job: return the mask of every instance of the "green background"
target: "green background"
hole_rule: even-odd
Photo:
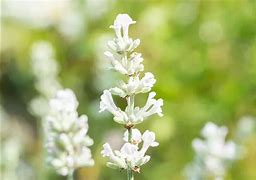
[[[150,162],[141,167],[141,173],[135,175],[135,179],[142,180],[174,180],[185,179],[183,170],[188,163],[192,161],[194,153],[191,146],[192,139],[200,136],[200,130],[208,120],[228,127],[230,131],[228,138],[235,139],[235,133],[238,128],[237,123],[240,118],[247,115],[256,116],[256,1],[252,0],[207,0],[173,1],[163,0],[111,1],[91,1],[96,4],[95,8],[81,1],[74,2],[77,11],[81,12],[84,24],[82,31],[77,38],[71,40],[63,36],[58,30],[55,24],[39,28],[33,27],[30,23],[8,16],[1,16],[0,98],[3,109],[15,120],[15,124],[9,127],[10,135],[23,137],[22,152],[20,159],[28,164],[33,174],[32,179],[65,179],[45,165],[41,133],[41,121],[28,112],[29,103],[38,93],[34,86],[35,81],[31,68],[30,56],[32,44],[40,40],[46,40],[52,43],[56,52],[56,58],[60,67],[59,79],[63,87],[73,89],[79,101],[79,114],[87,114],[89,118],[89,135],[95,140],[91,150],[96,163],[94,167],[78,169],[75,174],[77,179],[100,180],[118,180],[126,178],[126,172],[110,169],[105,166],[106,159],[101,157],[100,153],[103,144],[107,139],[116,138],[124,131],[123,127],[112,120],[112,116],[106,112],[99,114],[99,100],[103,90],[114,86],[121,79],[117,73],[104,68],[108,61],[103,55],[103,51],[107,38],[115,36],[113,32],[109,27],[118,13],[127,13],[138,22],[130,27],[130,37],[141,39],[141,44],[136,51],[141,52],[144,58],[145,72],[153,72],[157,81],[153,89],[157,94],[157,98],[162,98],[164,102],[162,119],[155,115],[136,127],[142,130],[148,129],[154,131],[160,146],[156,148],[152,148],[147,152],[151,157]],[[227,173],[225,179],[244,180],[256,180],[256,138],[255,134],[243,141],[242,145],[246,147],[246,156],[232,164]],[[135,101],[143,104],[146,100],[146,95],[138,95]],[[1,162],[1,170],[5,171],[5,162]],[[123,101],[117,100],[117,104],[124,105]],[[34,18],[41,22],[36,12]],[[19,7],[24,6],[21,1]]]

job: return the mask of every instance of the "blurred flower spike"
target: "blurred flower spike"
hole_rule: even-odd
[[[232,141],[225,142],[225,140],[228,130],[225,126],[219,127],[209,121],[204,127],[201,132],[202,137],[206,140],[199,139],[197,138],[193,140],[192,145],[194,150],[196,154],[195,158],[192,164],[187,167],[187,173],[188,179],[197,179],[214,178],[219,180],[224,179],[225,174],[227,168],[229,164],[240,157],[240,147]]]
[[[78,102],[75,95],[72,90],[68,89],[57,91],[56,96],[49,101],[50,111],[46,119],[45,136],[46,134],[46,146],[48,153],[48,161],[51,166],[60,174],[64,176],[72,176],[75,169],[81,167],[86,166],[90,166],[94,165],[94,161],[92,158],[90,149],[88,147],[93,144],[93,140],[87,135],[88,129],[88,119],[86,115],[83,115],[79,117],[77,112]]]
[[[36,81],[35,82],[35,86],[37,90],[39,93],[39,95],[33,99],[30,103],[30,105],[29,109],[32,114],[42,119],[44,119],[46,114],[48,113],[49,109],[47,101],[49,100],[49,98],[53,97],[57,90],[61,89],[61,85],[58,78],[59,68],[59,66],[55,58],[55,52],[53,47],[51,43],[47,41],[38,41],[33,44],[31,52],[31,63],[32,71]]]

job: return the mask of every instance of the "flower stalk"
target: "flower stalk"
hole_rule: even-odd
[[[67,177],[67,180],[74,180],[73,175],[74,174],[73,171],[69,173]]]
[[[150,92],[156,81],[153,74],[149,72],[144,73],[144,77],[141,77],[144,67],[142,63],[143,59],[141,54],[133,51],[141,44],[139,39],[134,40],[129,37],[129,26],[136,23],[136,22],[131,19],[129,15],[125,14],[119,14],[116,18],[114,24],[109,27],[114,29],[116,36],[113,40],[108,42],[109,50],[104,53],[110,61],[113,69],[127,78],[127,82],[120,81],[117,86],[104,91],[101,96],[100,109],[99,113],[106,110],[112,113],[116,122],[123,125],[126,129],[123,138],[125,142],[119,151],[117,150],[113,151],[108,143],[103,144],[102,156],[110,159],[106,166],[116,169],[127,169],[127,180],[134,180],[134,172],[140,172],[140,167],[150,160],[150,156],[146,155],[147,148],[158,146],[158,144],[155,140],[155,133],[147,130],[142,134],[135,126],[154,114],[158,114],[159,116],[163,116],[162,111],[163,99],[155,99],[156,93],[154,92]],[[149,91],[148,99],[144,107],[141,108],[135,105],[135,95],[142,93],[148,93]],[[115,105],[112,95],[115,95],[120,97],[126,99],[127,105],[124,110]],[[142,146],[138,145],[143,142]]]
[[[127,169],[127,180],[134,180],[133,172],[132,169],[128,168],[130,169]]]
[[[127,169],[127,180],[134,180],[133,171],[130,167]],[[131,128],[133,127],[129,128],[128,129],[128,139],[129,143],[132,143],[132,129]]]

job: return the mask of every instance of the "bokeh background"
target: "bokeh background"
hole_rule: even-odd
[[[256,0],[185,0],[181,1],[159,0],[136,0],[132,1],[116,0],[1,0],[1,29],[0,92],[1,114],[1,174],[5,176],[6,180],[53,179],[66,179],[57,174],[44,163],[45,150],[43,146],[42,127],[43,122],[31,109],[31,103],[35,97],[42,96],[35,85],[37,80],[32,69],[31,58],[34,45],[41,41],[50,43],[53,47],[54,57],[59,67],[58,78],[63,87],[73,89],[80,103],[79,108],[79,113],[89,115],[89,135],[95,140],[91,150],[96,163],[94,167],[78,169],[75,174],[76,179],[101,180],[118,180],[126,178],[126,172],[110,169],[105,166],[106,161],[100,154],[103,142],[110,141],[113,146],[120,146],[123,127],[114,122],[110,113],[98,113],[100,96],[104,90],[115,85],[120,78],[115,72],[108,70],[109,64],[103,53],[106,48],[106,42],[115,35],[109,27],[118,13],[127,13],[138,23],[130,27],[130,37],[141,39],[141,44],[137,50],[143,54],[145,70],[151,72],[155,75],[157,82],[153,89],[157,94],[157,98],[164,98],[163,117],[154,116],[137,127],[143,130],[148,129],[154,131],[160,144],[159,148],[153,148],[148,152],[152,157],[151,161],[142,167],[141,174],[136,174],[135,179],[142,180],[162,179],[161,180],[184,179],[184,167],[193,160],[194,153],[191,146],[191,140],[200,135],[200,130],[208,120],[228,127],[230,131],[228,138],[234,140],[246,149],[246,154],[229,168],[225,179],[232,180],[256,180],[256,136],[250,125],[240,122],[245,116],[256,117]],[[143,103],[146,96],[140,95],[136,100]],[[245,131],[247,136],[239,137],[241,131]],[[37,104],[39,110],[44,108]],[[52,86],[47,84],[46,89]],[[121,104],[121,100],[116,101]]]

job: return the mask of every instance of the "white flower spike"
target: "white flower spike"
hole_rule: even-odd
[[[107,43],[110,50],[105,52],[105,56],[109,59],[113,69],[119,73],[126,76],[127,81],[120,81],[117,86],[104,91],[100,98],[101,98],[100,107],[100,112],[107,110],[114,116],[113,118],[116,122],[125,126],[126,130],[123,137],[125,144],[121,147],[120,151],[113,151],[108,143],[104,144],[103,147],[102,155],[109,158],[108,166],[114,168],[127,169],[128,180],[133,179],[133,172],[139,172],[141,166],[150,160],[150,156],[146,155],[145,154],[148,148],[158,146],[158,144],[155,140],[155,134],[147,130],[143,135],[142,135],[138,129],[134,129],[134,125],[141,123],[150,116],[156,114],[163,117],[162,111],[163,101],[162,99],[155,99],[156,93],[154,92],[150,92],[153,86],[157,82],[153,74],[149,72],[144,73],[144,77],[141,72],[144,71],[143,60],[141,53],[134,52],[135,48],[139,47],[140,41],[139,39],[134,40],[129,37],[129,26],[136,23],[128,14],[118,14],[113,25],[109,26],[115,30],[116,37]],[[135,106],[135,96],[141,93],[149,93],[147,101],[144,107]],[[122,109],[117,106],[114,101],[112,95],[118,96],[126,100],[127,104],[126,108]],[[140,149],[138,145],[142,142],[143,143]]]

